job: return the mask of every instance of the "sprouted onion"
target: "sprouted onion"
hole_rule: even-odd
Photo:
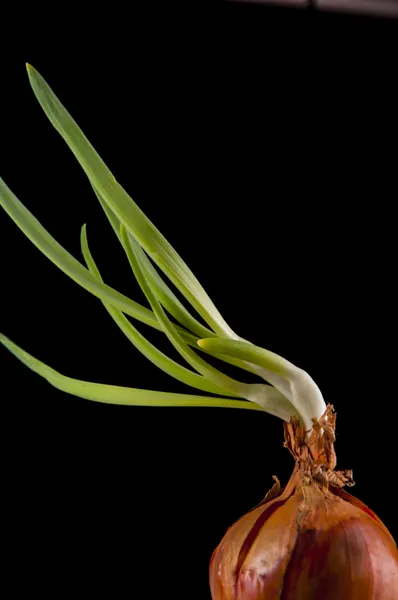
[[[88,245],[86,226],[81,229],[81,247],[85,265],[77,260],[55,240],[0,178],[0,204],[30,240],[55,264],[72,279],[102,301],[107,311],[132,344],[160,369],[191,387],[200,390],[201,394],[175,394],[80,381],[61,374],[26,352],[0,333],[0,340],[17,358],[60,390],[89,400],[120,405],[221,407],[264,411],[281,418],[285,423],[285,442],[296,462],[292,477],[282,490],[278,480],[261,503],[231,527],[214,553],[210,565],[210,584],[213,600],[330,600],[393,600],[398,598],[398,559],[397,548],[389,532],[373,512],[354,497],[344,491],[343,486],[353,484],[351,471],[335,471],[336,461],[333,447],[335,420],[334,407],[326,406],[319,388],[306,372],[274,353],[254,345],[238,336],[227,324],[197,279],[177,253],[121,186],[40,74],[27,64],[31,86],[46,115],[71,149],[87,176],[95,194],[126,254],[134,274],[151,308],[143,306],[104,283]],[[141,334],[127,317],[131,317],[162,332],[191,368],[184,367],[159,350]],[[244,383],[232,378],[205,361],[207,354],[260,377],[261,383]],[[180,301],[159,273],[154,264],[177,289],[206,324],[202,324]]]

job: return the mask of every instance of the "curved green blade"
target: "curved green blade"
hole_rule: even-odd
[[[178,394],[122,387],[83,381],[68,377],[61,374],[32,356],[19,347],[5,336],[0,333],[0,342],[30,369],[46,379],[50,384],[64,392],[86,399],[98,402],[120,405],[148,406],[161,407],[207,407],[234,408],[259,411],[265,412],[260,406],[250,402],[225,398],[213,398],[205,396]]]
[[[170,358],[158,349],[144,337],[122,313],[107,303],[103,302],[104,306],[115,322],[133,345],[149,360],[159,368],[171,376],[183,383],[206,392],[215,394],[230,395],[218,386],[201,376],[182,366]],[[81,246],[83,255],[86,263],[90,271],[98,280],[102,281],[101,275],[89,249],[87,238],[86,226],[84,225],[81,231]]]
[[[297,369],[294,365],[274,352],[265,349],[254,345],[248,342],[223,339],[221,338],[212,337],[198,340],[197,344],[202,348],[212,352],[225,353],[268,369],[273,373],[284,377],[292,369]]]
[[[123,312],[156,329],[162,330],[152,311],[127,297],[94,277],[89,271],[54,239],[40,223],[17,198],[0,177],[0,204],[18,226],[36,247],[61,270],[82,287],[102,300],[111,304]],[[188,333],[180,330],[182,337],[189,343],[196,345],[197,338]]]
[[[146,276],[150,278],[151,284],[155,291],[157,297],[166,310],[185,328],[200,337],[206,337],[213,336],[214,332],[204,326],[196,319],[192,316],[166,283],[165,283],[156,270],[140,246],[140,259],[145,266]],[[97,197],[112,227],[120,242],[121,242],[120,233],[120,228],[121,222],[102,197],[101,193],[93,186],[92,186]]]
[[[274,353],[246,342],[216,338],[209,338],[197,341],[199,346],[211,352],[219,352],[245,360],[261,368],[260,374],[284,395],[296,409],[308,430],[313,426],[312,417],[320,419],[324,413],[326,406],[319,388],[307,372],[297,367],[285,359]]]
[[[150,281],[153,289],[158,300],[174,318],[190,331],[194,332],[199,336],[206,337],[215,335],[212,331],[206,328],[193,317],[180,302],[173,292],[161,278],[156,271],[140,246],[136,245],[137,250],[141,261],[145,267],[146,276]],[[110,223],[120,243],[123,245],[120,233],[121,222],[115,214],[103,199],[99,191],[92,185],[94,192]],[[257,374],[253,366],[246,362],[233,357],[216,353],[210,353],[215,357],[236,367],[247,371],[251,373]],[[180,331],[184,340],[191,345],[196,347],[197,338],[193,340],[188,338]],[[203,352],[209,354],[204,348],[198,347]]]
[[[163,309],[157,299],[146,276],[145,267],[140,261],[139,246],[133,237],[128,235],[126,228],[122,223],[120,232],[122,241],[136,278],[140,286],[147,298],[164,332],[170,341],[183,358],[195,369],[202,375],[221,388],[223,391],[238,397],[245,397],[245,393],[247,388],[247,384],[239,382],[225,375],[207,363],[201,358],[184,342],[173,324],[167,317]]]
[[[99,191],[106,202],[118,218],[159,267],[170,279],[215,332],[228,337],[238,338],[228,326],[201,285],[182,259],[169,243],[120,185],[83,133],[40,74],[31,66],[27,65],[30,82],[33,90],[45,113],[53,125],[67,143],[82,167],[94,187]]]
[[[213,332],[206,328],[193,317],[180,302],[172,291],[159,276],[140,246],[138,246],[141,261],[145,266],[146,275],[150,280],[155,293],[158,299],[164,307],[182,325],[199,336],[203,337],[214,336]],[[105,202],[96,188],[92,186],[95,193],[119,241],[123,246],[120,234],[120,228],[121,222]],[[236,367],[252,373],[257,374],[256,370],[249,363],[233,357],[216,353],[210,353],[215,357]],[[193,340],[189,340],[182,334],[183,339],[188,343],[196,347],[197,339]],[[204,348],[198,347],[203,352],[209,354]],[[151,275],[156,274],[156,278]]]

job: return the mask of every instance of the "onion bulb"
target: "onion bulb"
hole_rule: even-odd
[[[292,476],[283,490],[277,480],[261,504],[244,516],[230,528],[213,554],[210,565],[210,583],[213,600],[396,600],[398,596],[398,552],[394,541],[387,529],[374,513],[358,499],[343,490],[343,486],[353,486],[352,471],[334,471],[336,461],[333,447],[335,416],[332,406],[328,406],[324,416],[320,421],[315,420],[311,436],[307,438],[305,430],[296,419],[285,425],[285,443],[297,461]]]

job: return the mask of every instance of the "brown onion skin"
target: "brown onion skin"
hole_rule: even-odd
[[[357,499],[341,490],[336,494],[332,491],[320,489],[315,482],[302,486],[295,473],[296,483],[291,482],[280,496],[248,513],[230,528],[213,554],[210,567],[210,585],[213,600],[398,600],[398,551],[393,539],[385,527],[370,510]],[[290,489],[294,484],[294,490],[289,494]]]
[[[284,443],[296,457],[296,466],[286,487],[280,491],[279,482],[261,504],[237,521],[227,532],[210,560],[210,587],[213,600],[398,600],[398,550],[393,538],[381,521],[365,504],[336,485],[331,484],[341,472],[334,472],[335,456],[329,439],[319,452],[319,437],[315,440],[317,452],[307,442],[303,442],[303,432],[298,430],[298,437]],[[332,407],[328,407],[329,418],[333,418]]]

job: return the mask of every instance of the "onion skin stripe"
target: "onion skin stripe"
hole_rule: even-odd
[[[286,503],[294,492],[294,489],[287,498],[281,500],[277,500],[262,512],[257,519],[248,534],[243,543],[239,553],[235,574],[235,586],[237,586],[238,580],[242,567],[251,548],[255,540],[266,521],[271,517],[273,513]]]

